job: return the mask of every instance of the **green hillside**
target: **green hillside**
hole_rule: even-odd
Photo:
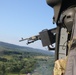
[[[54,61],[54,57],[52,53],[48,54],[48,53],[47,51],[46,55],[44,51],[43,53],[41,49],[41,54],[38,50],[37,52],[35,48],[33,51],[33,48],[23,47],[15,45],[2,42],[0,42],[0,75],[26,75],[27,73],[31,73],[33,75],[46,75],[47,72],[47,75],[51,75],[52,74],[52,70]],[[42,71],[45,70],[45,72]]]
[[[49,51],[42,50],[33,48],[21,46],[16,45],[3,42],[0,42],[0,47],[3,48],[3,49],[0,49],[0,51],[3,50],[8,50],[9,49],[17,51],[19,51],[32,52],[39,53],[45,55],[43,54],[48,55],[54,55],[54,53]],[[6,49],[4,49],[4,48],[5,48]]]

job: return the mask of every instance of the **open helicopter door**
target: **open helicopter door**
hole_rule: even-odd
[[[56,43],[55,54],[55,58],[56,60],[59,59],[66,57],[66,56],[68,53],[67,45],[68,37],[67,28],[62,25],[64,24],[60,24],[59,21],[61,14],[60,16],[61,12],[60,12],[62,8],[61,9],[63,1],[64,0],[47,0],[47,4],[53,8],[54,10],[54,20],[57,26],[56,37]]]
[[[60,35],[59,33],[60,37],[60,41],[59,39],[58,43],[59,41],[58,46],[59,44],[58,48],[59,46],[58,50],[59,48],[58,55],[58,59],[60,59],[64,57],[68,54],[68,47],[67,46],[68,40],[69,42],[72,34],[71,31],[72,33],[72,29],[74,21],[75,12],[76,10],[75,11],[76,4],[76,0],[62,0],[61,8],[60,9],[57,21],[57,25],[61,25],[59,26],[60,28]],[[70,34],[70,36],[68,35]],[[69,31],[69,34],[68,33]],[[62,53],[64,54],[61,54]]]

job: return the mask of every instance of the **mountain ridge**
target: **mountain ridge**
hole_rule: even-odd
[[[4,42],[0,41],[0,51],[2,46],[2,48],[7,48],[8,49],[9,48],[13,50],[22,51],[29,52],[42,53],[48,55],[54,55],[54,53],[49,51],[47,51],[40,49],[33,48],[29,47],[21,46],[17,45]]]

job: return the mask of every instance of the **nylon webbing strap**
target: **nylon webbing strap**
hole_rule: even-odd
[[[71,42],[71,47],[75,47],[76,45],[76,11],[75,14],[73,26],[71,36],[71,41],[70,44]]]

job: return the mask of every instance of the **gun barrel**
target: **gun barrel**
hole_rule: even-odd
[[[18,41],[21,42],[26,40],[29,41],[27,42],[32,41],[30,42],[35,41],[40,39],[39,35],[37,35],[35,36],[30,37],[28,38],[23,39],[22,37],[21,40]]]
[[[19,42],[24,41],[29,39],[30,38],[25,38],[24,40],[22,37],[20,41],[19,39]]]

